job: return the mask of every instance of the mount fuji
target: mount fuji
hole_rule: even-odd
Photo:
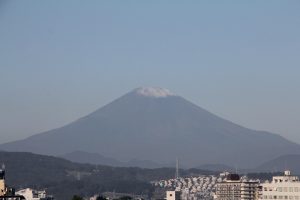
[[[177,95],[164,88],[145,87],[136,89],[117,99],[92,113],[77,120],[63,127],[38,134],[25,139],[0,145],[0,150],[11,151],[23,151],[49,155],[62,155],[78,151],[91,152],[122,161],[127,161],[135,159],[142,160],[148,160],[158,163],[174,163],[176,156],[186,167],[192,167],[207,164],[221,163],[226,165],[244,168],[252,168],[268,160],[287,154],[300,154],[300,146],[276,134],[248,129],[215,115]]]

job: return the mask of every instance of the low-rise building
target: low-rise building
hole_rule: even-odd
[[[44,191],[39,191],[28,188],[24,189],[23,189],[16,192],[17,195],[21,195],[25,197],[26,199],[27,200],[53,200],[53,197],[49,196],[47,196],[46,191],[42,190]]]
[[[15,192],[14,188],[7,187],[5,181],[5,167],[3,163],[1,170],[0,168],[0,200],[25,200],[24,196],[20,195],[16,195]]]
[[[4,196],[6,192],[5,179],[5,170],[3,166],[1,170],[0,168],[0,196]]]
[[[285,171],[283,176],[275,176],[273,177],[271,182],[266,182],[262,184],[261,183],[262,188],[262,192],[261,199],[280,200],[300,200],[300,182],[298,177],[296,176],[291,175],[291,171]]]
[[[166,194],[166,200],[180,200],[181,198],[181,192],[179,191],[167,191]]]

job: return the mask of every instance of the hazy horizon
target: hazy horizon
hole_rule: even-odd
[[[90,1],[84,4],[78,1],[11,1],[1,1],[0,6],[0,34],[0,143],[21,139],[31,135],[62,126],[92,112],[135,88],[143,86],[156,86],[168,89],[172,92],[221,117],[248,128],[268,131],[279,134],[300,144],[299,124],[300,106],[299,78],[300,28],[300,1],[254,1],[248,2],[232,1],[228,2],[192,1],[187,2],[175,1],[136,2],[132,1]]]

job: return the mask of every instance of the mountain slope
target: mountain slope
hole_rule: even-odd
[[[58,156],[60,157],[70,161],[79,163],[83,163],[88,164],[86,163],[93,164],[98,164],[112,166],[124,166],[124,163],[112,158],[109,158],[101,155],[97,153],[90,153],[82,151],[76,151],[62,155]]]
[[[198,169],[202,169],[209,170],[207,169],[214,171],[224,172],[225,171],[234,173],[232,172],[235,172],[235,169],[233,167],[225,165],[219,164],[204,164],[206,165],[202,165],[196,168]]]
[[[270,160],[269,161],[262,164],[255,169],[255,171],[273,172],[280,171],[288,170],[292,171],[293,174],[297,174],[300,175],[300,155],[284,155],[277,158]]]
[[[170,165],[164,165],[156,163],[152,161],[144,160],[140,160],[134,159],[127,162],[122,162],[115,159],[106,157],[101,155],[97,153],[91,153],[80,151],[76,151],[72,152],[58,157],[60,157],[73,162],[82,163],[96,164],[101,165],[105,165],[119,167],[133,167],[150,168],[171,167],[173,167]]]
[[[198,166],[204,164],[222,163],[227,165],[248,168],[256,166],[265,161],[285,154],[300,153],[300,146],[285,139],[278,135],[260,131],[251,130],[240,126],[219,117],[193,104],[181,97],[173,94],[166,90],[158,88],[141,88],[133,91],[92,113],[66,126],[39,134],[33,136],[26,139],[1,145],[0,149],[11,151],[26,151],[50,155],[61,155],[78,150],[89,152],[96,152],[102,155],[123,161],[134,159],[145,160],[151,160],[160,163],[172,163],[177,156],[186,167]]]

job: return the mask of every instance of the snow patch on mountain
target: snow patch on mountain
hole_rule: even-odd
[[[171,92],[167,89],[162,88],[158,87],[142,87],[135,90],[135,91],[138,95],[145,96],[149,97],[162,98],[170,96],[177,96]]]

